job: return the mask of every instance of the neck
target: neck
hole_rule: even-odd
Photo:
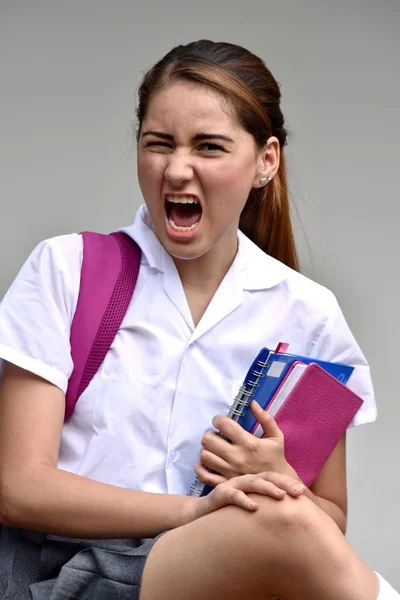
[[[188,260],[176,258],[173,259],[175,264],[184,288],[198,288],[202,290],[212,290],[215,292],[224,278],[233,262],[237,252],[237,239],[228,250],[224,244],[219,243],[205,254],[195,259]]]
[[[192,316],[195,325],[196,327],[233,262],[237,252],[237,237],[229,250],[225,244],[219,243],[205,254],[196,259],[188,260],[173,258],[180,277]]]

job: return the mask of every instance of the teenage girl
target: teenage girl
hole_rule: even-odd
[[[0,356],[4,362],[0,401],[0,598],[10,600],[135,599],[145,600],[212,599],[369,600],[400,597],[355,554],[344,537],[346,525],[345,437],[340,441],[312,486],[308,490],[285,458],[283,436],[273,418],[253,403],[251,407],[266,435],[258,440],[225,417],[238,386],[259,349],[288,341],[291,352],[354,365],[351,387],[365,400],[352,425],[373,421],[376,414],[369,369],[332,293],[299,274],[290,222],[284,152],[286,135],[278,85],[262,60],[237,45],[202,41],[175,48],[146,74],[139,90],[137,146],[139,182],[145,202],[131,227],[124,229],[142,249],[139,277],[130,306],[110,351],[68,420],[64,423],[65,393],[72,370],[69,337],[79,291],[83,239],[74,233],[44,241],[32,252],[0,306]],[[186,495],[195,474],[216,488],[207,497],[197,499]],[[222,431],[232,443],[215,434]]]

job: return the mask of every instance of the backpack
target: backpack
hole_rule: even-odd
[[[83,257],[79,292],[76,310],[71,327],[70,340],[73,371],[69,380],[66,395],[65,420],[71,416],[77,401],[96,373],[104,359],[117,333],[130,302],[136,285],[140,265],[141,253],[139,246],[126,234],[121,232],[102,234],[91,232],[83,232]]]

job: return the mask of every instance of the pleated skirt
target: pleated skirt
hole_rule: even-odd
[[[25,530],[0,527],[0,600],[110,600],[139,600],[141,582],[146,559],[153,546],[160,536],[151,539],[85,540],[38,533]]]

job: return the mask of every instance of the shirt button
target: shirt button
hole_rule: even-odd
[[[176,451],[174,450],[173,449],[170,453],[170,460],[173,461],[175,459],[176,455]]]

